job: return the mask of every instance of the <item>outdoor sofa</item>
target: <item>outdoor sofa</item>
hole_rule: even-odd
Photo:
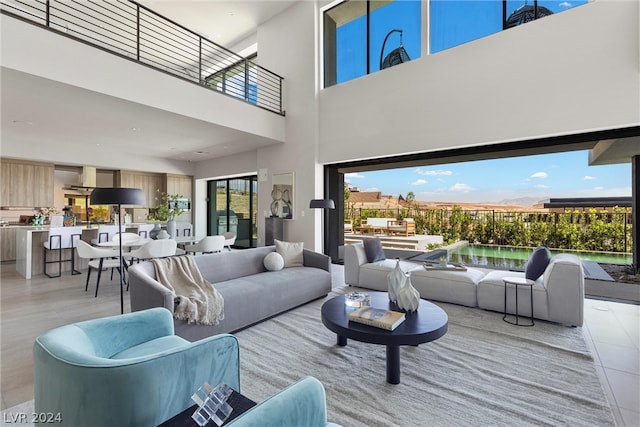
[[[406,273],[410,273],[411,284],[419,291],[422,299],[452,303],[501,312],[505,310],[505,290],[504,277],[526,277],[524,272],[467,267],[463,270],[425,269],[422,262],[412,262],[408,260],[402,260],[399,267]],[[583,325],[584,275],[581,261],[577,256],[569,254],[559,254],[552,258],[541,276],[534,281],[533,294],[534,318],[575,326]],[[344,258],[345,282],[349,285],[381,291],[388,291],[388,274],[396,267],[396,260],[382,255],[376,260],[368,260],[363,242],[345,245]],[[531,316],[530,290],[527,286],[518,288],[518,313],[522,316]],[[515,300],[512,287],[510,290],[505,312],[515,314]]]

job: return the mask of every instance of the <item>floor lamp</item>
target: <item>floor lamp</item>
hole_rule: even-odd
[[[122,205],[131,205],[144,206],[146,203],[145,196],[142,190],[137,188],[95,188],[90,195],[90,200],[92,205],[118,205],[118,220],[119,230],[122,230],[122,214],[121,209]],[[120,273],[120,287],[121,313],[124,314],[124,298],[123,294],[124,286],[124,269],[122,245],[122,238],[119,238],[119,245]]]
[[[324,213],[325,209],[335,209],[335,202],[331,199],[311,199],[309,207],[313,209],[322,209],[322,249],[323,254],[324,252],[324,237],[325,239],[324,230],[325,226],[324,221]]]

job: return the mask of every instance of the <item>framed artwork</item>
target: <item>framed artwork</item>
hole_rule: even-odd
[[[289,173],[272,174],[272,188],[271,197],[272,199],[270,209],[272,217],[277,217],[285,219],[294,219],[294,172],[287,172]]]

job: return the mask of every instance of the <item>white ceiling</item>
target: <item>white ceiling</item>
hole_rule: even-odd
[[[139,104],[12,70],[2,68],[1,92],[2,102],[2,133],[5,143],[12,141],[37,141],[48,143],[63,141],[71,149],[81,149],[102,144],[116,145],[132,155],[148,153],[151,148],[159,157],[175,160],[198,161],[252,150],[275,142],[261,137]],[[294,0],[282,1],[175,1],[155,0],[140,2],[164,16],[211,39],[220,45],[231,46],[255,33],[257,26],[294,4]]]

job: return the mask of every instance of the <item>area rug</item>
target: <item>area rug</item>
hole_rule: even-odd
[[[241,351],[241,392],[258,403],[307,375],[317,377],[324,385],[327,397],[328,420],[346,426],[395,426],[490,425],[494,426],[541,425],[601,426],[615,425],[611,410],[603,391],[580,328],[572,328],[542,321],[529,328],[513,326],[502,321],[501,314],[444,303],[437,303],[449,315],[449,329],[445,336],[434,342],[418,346],[401,348],[401,384],[389,385],[385,378],[385,347],[350,340],[345,348],[337,346],[335,334],[325,328],[320,319],[320,309],[326,297],[237,333]]]

